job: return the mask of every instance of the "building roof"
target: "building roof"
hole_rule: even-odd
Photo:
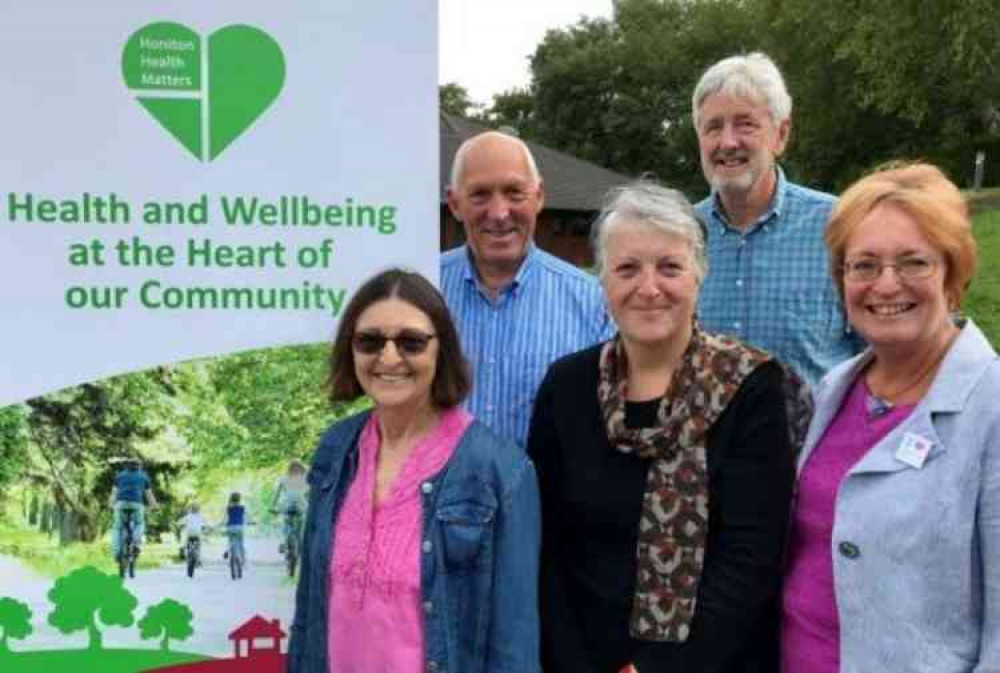
[[[280,621],[276,619],[271,621],[265,619],[259,615],[255,615],[254,617],[244,623],[228,635],[228,640],[241,640],[261,638],[285,638],[287,634],[280,628]]]
[[[599,210],[604,194],[611,188],[631,181],[630,177],[607,169],[537,143],[526,141],[534,157],[545,184],[545,209],[592,211]],[[490,129],[473,121],[441,111],[440,116],[440,179],[442,204],[444,200],[445,189],[449,182],[451,166],[456,151],[464,140]]]

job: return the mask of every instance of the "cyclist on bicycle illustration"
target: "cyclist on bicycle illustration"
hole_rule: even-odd
[[[132,534],[134,550],[137,555],[141,547],[145,530],[145,513],[147,502],[150,508],[156,507],[158,503],[153,492],[150,478],[142,468],[141,461],[134,457],[127,457],[118,461],[122,466],[114,477],[110,499],[113,515],[111,538],[113,557],[118,559],[122,551],[121,547],[123,524],[127,512],[131,512],[133,524]]]
[[[246,564],[246,555],[244,543],[244,534],[245,526],[249,524],[246,514],[246,508],[241,502],[241,493],[233,492],[230,496],[226,509],[226,518],[224,526],[229,538],[228,550],[223,557],[228,559],[234,551],[241,566]]]
[[[308,487],[306,479],[306,467],[300,460],[292,459],[289,464],[285,474],[279,478],[277,486],[271,506],[272,511],[277,511],[283,515],[283,529],[282,542],[278,552],[285,554],[286,539],[294,532],[301,534],[301,520],[305,512]]]
[[[186,552],[192,539],[196,540],[199,545],[209,526],[207,521],[201,513],[198,503],[194,503],[189,506],[186,514],[177,521],[181,528],[182,537],[181,541],[182,557],[186,556]]]

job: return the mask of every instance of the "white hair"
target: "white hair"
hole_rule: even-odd
[[[792,101],[780,71],[770,57],[760,52],[729,57],[714,64],[705,71],[695,88],[692,98],[692,114],[695,130],[699,127],[700,108],[708,97],[718,93],[764,102],[774,123],[778,125],[791,118]]]
[[[701,283],[707,272],[704,228],[687,198],[679,191],[663,187],[647,179],[642,179],[610,191],[593,230],[592,239],[598,275],[603,278],[606,271],[607,253],[607,242],[612,232],[624,223],[636,223],[663,234],[680,238],[689,246],[694,264],[697,281]]]

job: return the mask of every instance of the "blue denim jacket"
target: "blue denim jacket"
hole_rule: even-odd
[[[474,420],[460,441],[451,459],[438,474],[421,484],[423,540],[430,543],[430,551],[421,554],[420,565],[426,651],[426,670],[432,673],[535,673],[539,671],[539,636],[537,596],[540,525],[539,499],[534,467],[524,453]],[[329,673],[327,653],[329,588],[328,571],[333,548],[333,528],[340,506],[355,475],[358,461],[357,441],[369,411],[338,422],[326,431],[316,452],[309,475],[310,491],[301,568],[288,654],[287,673]]]

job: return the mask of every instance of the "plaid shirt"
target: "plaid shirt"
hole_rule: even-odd
[[[823,239],[823,230],[835,203],[835,197],[788,182],[778,167],[778,184],[770,208],[744,231],[730,226],[715,193],[694,207],[707,228],[708,274],[700,293],[698,310],[700,324],[707,330],[730,334],[750,344],[768,351],[790,366],[812,386],[833,366],[861,351],[865,344],[849,328],[829,271],[828,255]]]
[[[473,387],[465,406],[472,415],[499,435],[524,447],[535,395],[549,365],[558,358],[610,338],[616,330],[606,310],[602,290],[594,277],[532,245],[512,284],[502,290],[493,301],[477,279],[466,245],[446,252],[441,257],[441,289],[459,332],[464,352],[472,367]]]

